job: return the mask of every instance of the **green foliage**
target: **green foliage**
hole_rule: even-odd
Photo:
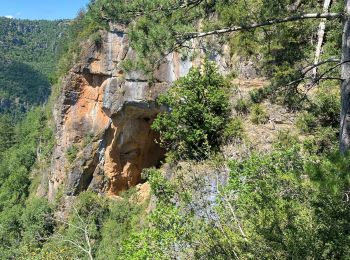
[[[0,154],[0,158],[1,160],[1,155],[15,143],[14,136],[14,124],[12,118],[8,115],[0,115],[0,145],[1,149]]]
[[[313,135],[309,136],[304,142],[304,146],[306,150],[307,151],[311,154],[319,154],[324,153],[328,154],[328,153],[336,151],[338,148],[338,131],[331,127],[317,127],[314,132]]]
[[[252,105],[250,101],[246,99],[240,98],[242,99],[238,99],[237,102],[234,107],[235,111],[240,115],[247,115],[249,112]]]
[[[132,232],[138,232],[141,228],[145,226],[146,222],[143,218],[144,218],[144,205],[138,204],[136,203],[137,197],[134,190],[130,190],[122,195],[123,199],[115,203],[110,203],[109,210],[109,214],[104,222],[103,227],[101,231],[102,238],[101,243],[98,250],[97,257],[99,259],[108,259],[112,257],[115,257],[119,259],[123,259],[119,255],[125,245],[125,241],[130,237]]]
[[[264,88],[255,89],[249,92],[250,98],[253,103],[260,103],[269,96],[271,88],[267,87],[262,87]]]
[[[46,114],[40,107],[28,112],[24,119],[15,125],[12,134],[12,140],[16,141],[5,150],[3,150],[0,159],[0,178],[1,182],[0,187],[0,223],[1,227],[0,232],[0,258],[8,258],[13,257],[19,253],[21,241],[23,237],[24,247],[30,247],[29,251],[40,245],[34,236],[32,242],[29,241],[32,233],[37,228],[43,227],[42,234],[44,234],[46,225],[39,214],[33,219],[31,213],[40,211],[48,213],[46,205],[40,206],[40,202],[32,201],[33,204],[26,202],[28,197],[31,184],[31,170],[36,167],[36,161],[38,154],[43,158],[49,158],[52,147],[52,133],[48,125]],[[29,223],[32,219],[33,223]]]
[[[217,71],[214,65],[207,60],[201,68],[192,68],[187,76],[179,79],[166,94],[159,97],[158,102],[161,105],[168,106],[171,111],[160,113],[153,123],[152,128],[160,133],[161,145],[173,153],[176,159],[194,159],[199,160],[207,158],[211,150],[216,150],[220,144],[227,120],[229,111],[228,104],[228,99],[225,80]]]
[[[138,203],[137,195],[134,189],[122,194],[118,200],[109,200],[105,197],[98,196],[95,192],[85,191],[80,193],[73,205],[67,221],[57,221],[58,227],[55,232],[43,246],[42,250],[37,253],[39,259],[55,259],[64,257],[69,259],[76,258],[82,259],[88,257],[87,251],[91,251],[92,258],[101,259],[112,259],[110,258],[124,259],[120,256],[122,250],[125,245],[125,240],[130,237],[131,233],[139,230],[142,226],[142,218],[145,208],[143,204]]]
[[[237,219],[242,220],[241,224],[248,239],[242,252],[246,256],[251,254],[256,257],[269,258],[278,256],[283,257],[293,256],[299,258],[343,258],[350,249],[346,244],[350,237],[347,228],[350,223],[346,214],[350,209],[346,202],[340,198],[344,189],[349,183],[345,180],[350,177],[344,164],[340,165],[331,160],[324,158],[319,162],[304,160],[296,150],[283,150],[267,156],[258,155],[252,156],[245,162],[231,164],[231,180],[228,188],[229,192],[238,192],[238,196],[232,201],[232,205],[237,205],[236,211]],[[334,184],[337,190],[330,195],[323,187],[319,187],[319,183],[328,178],[337,178],[339,182]],[[326,234],[325,230],[330,231],[332,221],[343,223],[337,226],[339,233],[330,239]],[[331,210],[332,204],[339,206],[344,206],[337,216],[324,211]],[[331,168],[336,171],[332,177],[326,171]],[[320,211],[318,205],[324,204],[324,208]],[[340,179],[345,182],[341,184]],[[329,183],[330,179],[325,181]]]
[[[44,200],[31,195],[33,171],[38,165],[38,155],[42,161],[48,160],[53,144],[52,131],[48,125],[48,115],[40,108],[33,109],[17,124],[21,117],[16,114],[0,116],[0,259],[79,259],[87,257],[87,249],[96,259],[232,259],[236,258],[251,259],[345,259],[350,255],[349,157],[331,153],[336,143],[339,107],[338,93],[331,91],[321,91],[311,102],[307,112],[298,118],[297,124],[303,132],[314,134],[307,137],[299,149],[297,137],[288,132],[280,132],[275,143],[276,150],[268,154],[252,154],[246,158],[228,162],[230,174],[227,186],[217,185],[226,167],[224,159],[216,160],[215,165],[215,180],[195,169],[170,182],[160,170],[152,169],[145,171],[156,202],[149,216],[145,216],[145,205],[138,204],[137,192],[131,190],[116,200],[109,200],[89,191],[81,193],[73,204],[67,221],[53,221],[53,208]],[[142,0],[97,0],[90,3],[86,12],[81,12],[64,35],[57,75],[50,77],[53,82],[66,73],[79,58],[83,41],[89,40],[99,46],[101,41],[100,29],[107,29],[109,20],[128,25],[131,44],[138,54],[138,60],[126,60],[122,65],[124,70],[142,69],[149,73],[169,51],[184,44],[189,32],[196,31],[199,27],[204,31],[236,25],[246,25],[255,22],[319,9],[320,1],[302,1],[296,10],[292,9],[290,0],[194,1]],[[159,104],[169,107],[169,112],[160,113],[152,127],[160,133],[161,143],[175,159],[207,159],[213,151],[218,151],[223,139],[244,138],[243,120],[238,116],[228,121],[229,108],[225,82],[211,63],[206,62],[202,68],[195,68],[185,77],[176,82],[169,92],[159,98]],[[252,103],[260,103],[268,97],[296,109],[304,107],[305,96],[288,83],[300,77],[300,70],[310,59],[316,21],[283,24],[240,33],[227,37],[234,50],[248,57],[259,52],[259,65],[263,75],[271,79],[271,85],[250,93]],[[5,57],[0,64],[0,96],[13,103],[17,97],[22,105],[18,109],[27,110],[27,105],[40,103],[47,98],[49,86],[48,76],[52,71],[58,50],[56,43],[57,37],[53,37],[51,24],[41,21],[35,22],[47,35],[38,40],[34,37],[43,33],[32,28],[29,21],[6,20],[5,28],[0,17],[0,35],[7,35],[1,42],[0,57]],[[234,108],[241,117],[251,111],[251,119],[255,124],[266,123],[269,117],[262,104],[251,105],[249,101],[241,99]],[[331,21],[323,56],[339,55],[341,21]],[[74,144],[67,151],[67,159],[73,163],[79,151]],[[87,134],[82,145],[90,144],[94,137]],[[208,192],[201,183],[208,178],[211,184]],[[185,185],[193,173],[195,185]],[[213,54],[215,48],[207,44],[204,49]],[[48,43],[49,47],[41,45],[41,39]],[[331,9],[339,8],[340,4],[336,2]],[[55,25],[63,28],[65,23]],[[203,196],[195,197],[198,192]]]
[[[77,153],[78,155],[79,150],[78,146],[75,144],[71,145],[66,151],[66,157],[71,164],[77,157]]]
[[[133,70],[134,68],[134,64],[131,59],[126,59],[122,61],[121,66],[122,67],[124,71],[129,72]]]
[[[292,147],[298,144],[299,141],[298,136],[292,133],[288,130],[284,131],[282,130],[277,133],[276,139],[274,143],[275,147],[279,149],[287,149]]]
[[[255,124],[264,124],[268,122],[269,116],[267,113],[266,108],[261,104],[254,104],[252,107],[250,117],[251,115],[251,121]]]
[[[318,119],[321,125],[326,127],[329,126],[334,127],[338,127],[340,122],[339,123],[340,105],[340,96],[339,91],[337,86],[336,90],[332,89],[319,89],[314,99],[313,104],[311,111]]]
[[[164,177],[161,172],[155,169],[152,168],[148,170],[148,179],[150,183],[153,193],[154,194],[160,199],[169,202],[172,197],[174,193],[174,188]]]
[[[97,32],[93,33],[90,37],[90,38],[95,45],[100,47],[102,43],[102,39],[103,41],[102,37],[101,32]]]
[[[43,103],[48,97],[50,93],[50,82],[49,78],[54,74],[58,57],[59,47],[64,34],[68,26],[67,22],[62,20],[56,21],[35,21],[11,19],[0,17],[0,34],[1,38],[0,45],[0,97],[2,100],[0,108],[0,113],[10,111],[11,113],[15,109],[20,111],[27,110],[29,106],[36,104]]]
[[[83,147],[85,147],[93,142],[95,135],[94,137],[94,133],[90,132],[91,133],[87,133],[83,138]]]
[[[34,252],[38,250],[46,240],[54,231],[54,222],[52,216],[52,207],[48,203],[46,199],[38,198],[34,198],[26,201],[26,207],[20,219],[22,227],[23,227],[22,236],[21,248],[22,254],[27,254],[30,252]]]
[[[317,125],[317,121],[316,117],[312,114],[307,112],[302,112],[304,113],[299,114],[296,120],[296,125],[302,133],[311,133]]]
[[[242,118],[238,117],[234,117],[234,118],[230,120],[225,129],[223,136],[226,141],[239,140],[243,139],[245,136],[245,131]]]
[[[301,113],[298,117],[296,122],[296,126],[300,129],[301,132],[311,134],[315,131],[317,127],[329,127],[338,128],[339,124],[340,97],[339,92],[331,89],[327,90],[320,87],[315,96],[310,100],[310,105],[306,112]],[[334,140],[332,137],[330,140]]]
[[[315,259],[346,258],[350,251],[350,221],[349,217],[350,207],[345,194],[350,186],[350,173],[347,158],[337,155],[305,158],[297,147],[281,148],[268,154],[254,154],[242,161],[233,161],[229,162],[230,174],[228,185],[218,189],[215,203],[211,205],[208,200],[197,201],[182,199],[180,187],[186,183],[182,178],[177,186],[161,177],[160,173],[153,172],[155,179],[156,195],[159,202],[149,218],[151,225],[143,231],[135,233],[127,240],[121,251],[120,258],[131,259],[153,257],[160,259],[178,257],[200,259],[223,259],[242,258],[283,259],[293,257],[300,259]],[[199,184],[195,190],[189,190],[191,186],[185,186],[189,193],[199,192],[203,187]],[[163,193],[158,191],[171,186],[172,191]],[[205,213],[209,204],[210,214]],[[196,183],[201,179],[196,175]]]
[[[47,77],[42,74],[31,66],[22,62],[16,61],[5,61],[0,61],[0,83],[1,87],[0,91],[2,100],[8,100],[7,105],[0,106],[0,112],[6,112],[14,107],[11,106],[16,103],[17,108],[21,110],[25,110],[29,104],[37,104],[43,102],[48,96],[50,92],[50,83]]]
[[[2,37],[0,55],[5,61],[14,61],[27,63],[35,69],[40,71],[43,74],[47,76],[54,72],[60,41],[68,26],[68,21],[60,20],[53,21],[39,20],[35,21],[11,19],[0,17],[0,34]]]

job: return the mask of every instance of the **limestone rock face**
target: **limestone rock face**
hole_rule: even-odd
[[[154,73],[155,83],[150,84],[144,74],[139,71],[123,71],[121,64],[124,59],[132,59],[136,54],[129,46],[125,27],[113,26],[110,32],[102,32],[102,42],[97,45],[92,43],[84,48],[82,61],[73,67],[65,78],[62,87],[60,97],[54,109],[54,114],[56,125],[56,143],[52,161],[48,193],[49,199],[53,200],[61,188],[68,195],[76,195],[80,192],[89,188],[101,193],[116,195],[120,192],[141,183],[141,170],[146,167],[157,166],[164,156],[164,152],[157,143],[157,134],[150,128],[155,117],[163,108],[157,106],[155,101],[159,94],[165,91],[176,79],[187,74],[190,68],[199,61],[182,60],[179,54],[172,53],[165,57],[164,61]]]

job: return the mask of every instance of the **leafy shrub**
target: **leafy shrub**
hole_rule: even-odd
[[[317,119],[313,114],[306,112],[300,113],[296,120],[296,125],[301,132],[306,133],[310,133],[314,130],[317,125]]]
[[[35,108],[28,112],[24,118],[11,129],[13,138],[16,142],[2,150],[5,156],[0,157],[0,252],[0,259],[22,259],[18,254],[25,249],[21,247],[28,247],[30,251],[38,249],[44,241],[40,241],[38,235],[44,236],[50,233],[51,229],[41,214],[50,211],[44,200],[40,201],[33,199],[27,202],[31,188],[33,172],[38,166],[37,156],[40,155],[41,159],[49,161],[52,137],[51,131],[49,131],[48,120],[43,109],[39,108]],[[24,256],[23,259],[28,259]]]
[[[102,36],[100,32],[97,32],[93,33],[90,37],[91,40],[96,46],[101,47],[101,45],[103,41]]]
[[[122,69],[126,71],[124,72],[129,72],[133,70],[134,69],[134,65],[132,60],[130,59],[124,59],[121,63],[121,65],[120,63]]]
[[[255,104],[252,106],[251,115],[251,121],[255,124],[264,124],[268,122],[269,117],[264,106],[261,104]]]
[[[241,98],[241,99],[238,100],[234,107],[234,108],[238,114],[243,115],[245,115],[249,113],[251,105],[251,102],[249,100]]]
[[[158,98],[158,103],[169,107],[169,112],[163,112],[159,114],[153,123],[152,128],[160,133],[161,145],[166,148],[173,154],[175,159],[192,159],[199,160],[206,159],[209,155],[210,151],[218,149],[221,142],[223,133],[227,122],[229,110],[229,106],[225,80],[218,72],[213,63],[206,61],[201,68],[192,68],[187,76],[180,78],[168,92]]]
[[[143,223],[147,223],[146,217],[144,216],[145,212],[144,205],[140,204],[135,201],[137,195],[134,188],[120,195],[124,198],[109,204],[109,209],[108,214],[105,214],[105,219],[103,222],[103,226],[101,230],[101,234],[102,238],[96,254],[97,254],[96,259],[131,259],[120,255],[122,249],[125,245],[125,241],[130,237],[132,232],[136,232],[140,230]]]
[[[315,130],[315,131],[314,135],[307,138],[304,142],[304,146],[306,150],[307,151],[311,154],[315,154],[328,153],[337,149],[337,147],[338,131],[331,127],[320,127]]]
[[[275,143],[274,142],[276,148],[285,149],[290,148],[294,146],[298,143],[298,137],[290,132],[291,131],[288,130],[284,131],[279,131],[277,134],[276,138]]]
[[[198,259],[231,259],[240,258],[283,259],[293,257],[300,259],[345,259],[350,251],[350,223],[349,214],[350,206],[344,195],[350,186],[348,157],[340,157],[336,155],[329,157],[303,157],[301,151],[295,147],[279,149],[268,154],[255,153],[242,161],[229,161],[230,176],[228,184],[218,189],[215,195],[215,206],[209,209],[211,214],[205,214],[210,201],[202,200],[181,199],[181,195],[177,193],[184,184],[178,179],[171,181],[167,180],[157,171],[152,173],[153,177],[152,183],[158,202],[149,219],[151,224],[141,232],[135,233],[127,240],[121,252],[131,259],[153,257],[157,254],[157,259],[165,259],[175,255]],[[194,187],[185,186],[188,193],[193,194],[203,187],[199,185]],[[195,181],[200,182],[200,175],[196,175]]]
[[[328,126],[337,127],[339,126],[340,104],[340,96],[338,92],[330,91],[319,91],[316,95],[314,102],[314,106],[311,112],[315,115],[314,116],[318,118],[322,126]]]
[[[253,103],[260,103],[265,99],[267,98],[267,92],[265,88],[258,88],[260,89],[255,89],[251,91],[250,90],[249,96],[250,94],[250,98]]]
[[[21,223],[24,228],[22,233],[23,239],[22,244],[32,247],[37,247],[41,245],[45,240],[49,236],[53,233],[54,229],[54,222],[52,218],[52,209],[49,204],[47,200],[42,198],[34,198],[27,201],[25,209],[21,218]]]
[[[85,134],[85,136],[83,138],[83,147],[85,147],[91,143],[94,139],[94,134],[90,132],[90,133]]]
[[[236,223],[230,227],[234,230],[238,224],[242,227],[247,239],[238,231],[231,238],[242,242],[243,247],[238,246],[237,251],[244,256],[252,255],[258,258],[273,258],[277,256],[292,256],[298,258],[313,258],[317,259],[342,258],[349,253],[350,228],[350,220],[348,216],[350,204],[341,199],[343,192],[349,188],[349,166],[345,163],[346,159],[336,156],[336,160],[325,157],[318,158],[318,160],[305,160],[297,149],[286,149],[266,155],[256,154],[242,162],[232,162],[230,166],[231,170],[231,178],[226,195],[235,194],[230,201],[231,205],[235,205]],[[228,219],[227,202],[224,201],[222,211],[222,219]]]
[[[54,234],[45,244],[37,259],[61,259],[62,257],[66,259],[85,259],[93,257],[97,259],[127,259],[119,255],[125,243],[125,240],[130,237],[130,233],[137,231],[141,228],[141,218],[143,215],[143,222],[147,221],[143,214],[145,213],[145,206],[137,200],[136,189],[132,189],[119,195],[119,200],[110,200],[91,191],[84,191],[77,196],[66,220],[57,221],[58,226],[56,235]],[[87,256],[91,252],[91,257]]]
[[[67,149],[66,153],[66,157],[71,164],[76,158],[79,151],[78,145],[74,144],[72,145]]]
[[[228,141],[236,139],[242,139],[245,137],[244,130],[243,122],[241,118],[240,117],[236,117],[232,119],[231,120],[227,125],[224,132],[224,138],[227,142]]]
[[[158,197],[165,198],[169,198],[174,192],[174,188],[172,184],[164,177],[161,171],[153,168],[149,170],[149,180],[153,193],[154,194]]]

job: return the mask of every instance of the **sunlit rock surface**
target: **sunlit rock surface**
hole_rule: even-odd
[[[124,59],[133,59],[136,54],[129,46],[125,27],[113,26],[110,32],[103,32],[101,44],[88,44],[84,47],[82,60],[72,68],[64,80],[59,99],[56,104],[54,111],[56,126],[56,144],[52,160],[51,172],[49,178],[49,197],[52,201],[61,189],[68,195],[75,195],[89,188],[101,193],[116,195],[122,191],[137,185],[141,182],[141,172],[144,168],[158,165],[164,156],[164,152],[157,143],[158,135],[151,128],[151,124],[158,113],[163,109],[155,103],[156,98],[170,87],[172,83],[180,77],[186,75],[191,67],[199,64],[199,58],[192,59],[180,57],[179,53],[172,53],[165,57],[163,63],[154,72],[152,85],[141,71],[124,71],[121,64]],[[213,56],[213,60],[217,60],[223,71],[228,62],[224,57]],[[67,156],[72,150],[74,155]]]

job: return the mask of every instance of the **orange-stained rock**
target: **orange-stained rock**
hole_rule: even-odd
[[[124,59],[135,59],[136,54],[129,46],[125,27],[112,24],[110,32],[102,32],[102,43],[98,45],[91,43],[86,43],[82,48],[83,56],[80,63],[73,67],[63,81],[61,92],[54,109],[54,114],[56,125],[56,143],[52,159],[48,196],[50,200],[54,199],[59,189],[63,188],[66,195],[76,195],[80,192],[89,188],[101,193],[105,193],[115,197],[121,192],[139,184],[141,180],[141,171],[145,168],[158,165],[164,156],[164,150],[160,148],[156,141],[158,136],[151,128],[151,124],[158,113],[166,108],[157,106],[155,99],[162,93],[178,78],[187,74],[192,65],[199,63],[199,59],[192,61],[188,59],[183,60],[178,53],[172,53],[166,56],[153,76],[156,83],[149,84],[146,76],[140,71],[124,71],[121,65]],[[140,192],[146,196],[147,188],[142,188]]]
[[[164,152],[155,142],[158,136],[150,127],[158,111],[145,111],[141,109],[135,109],[134,107],[125,110],[126,117],[114,119],[110,131],[110,135],[108,139],[107,148],[105,154],[105,159],[104,170],[105,174],[111,181],[107,191],[110,194],[117,194],[121,191],[125,190],[138,184],[141,180],[141,171],[145,168],[157,165],[164,154]]]

